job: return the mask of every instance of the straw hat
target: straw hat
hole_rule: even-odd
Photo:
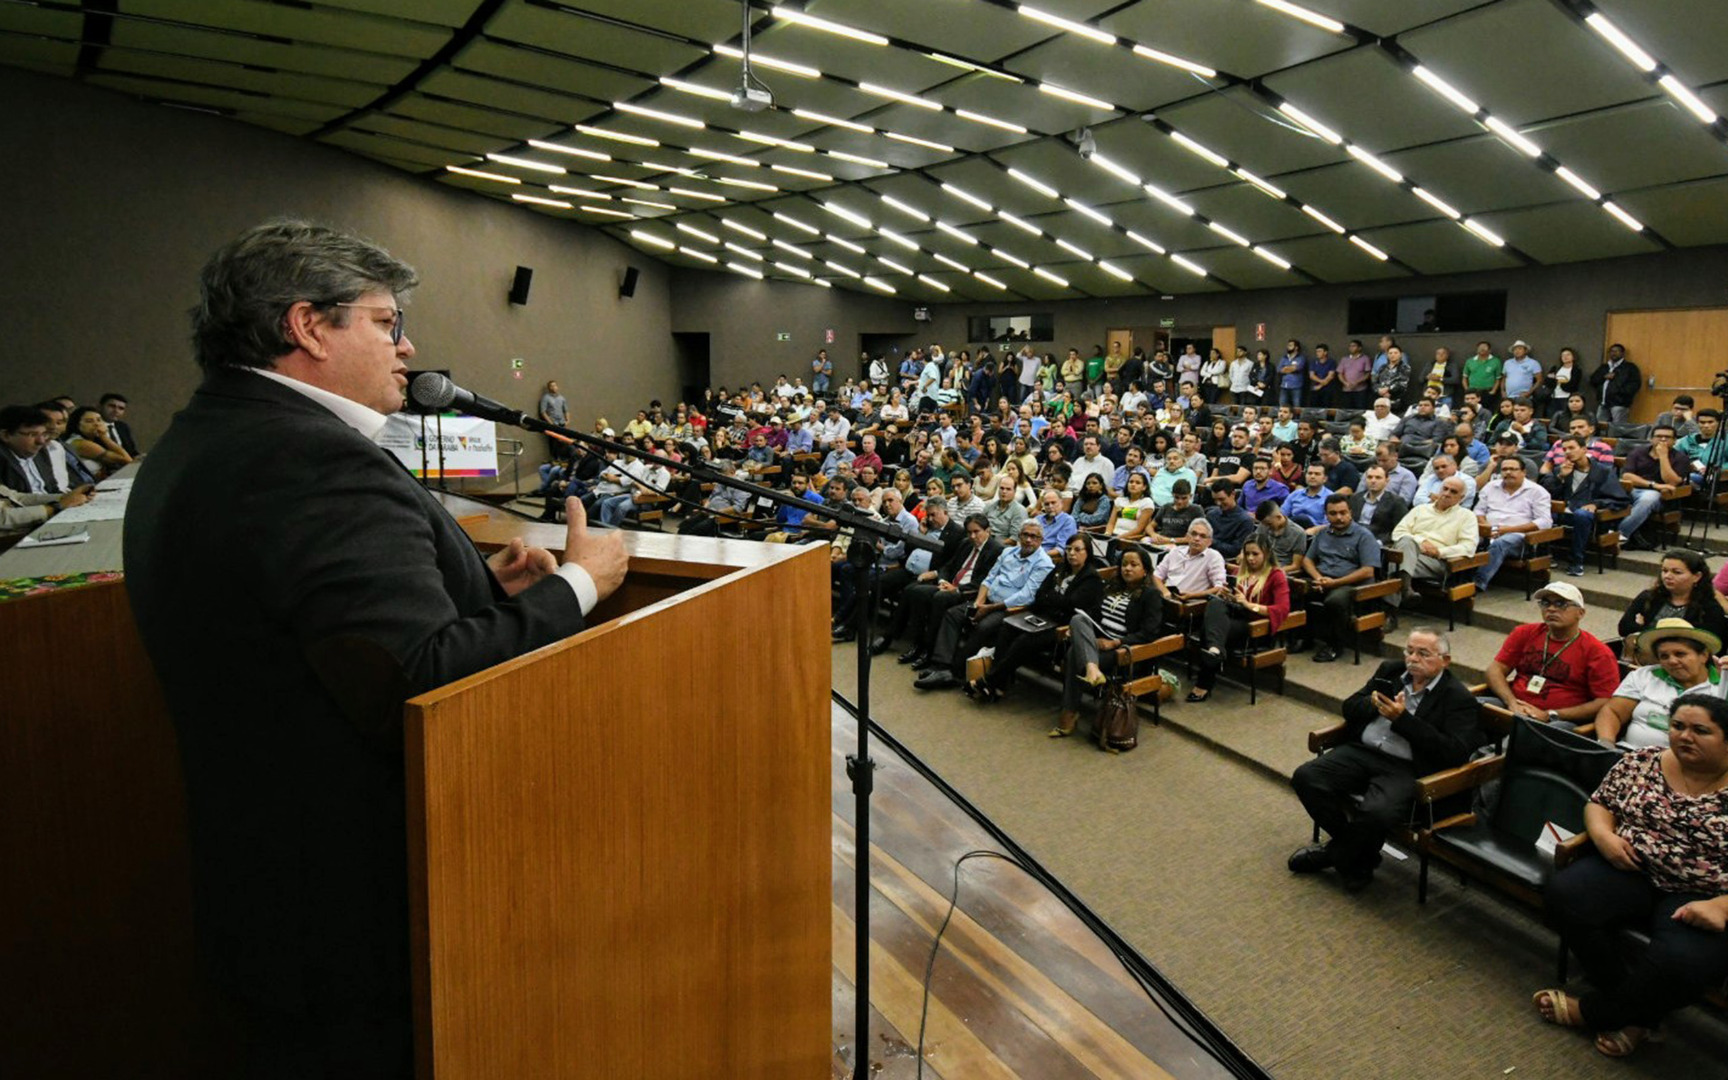
[[[1710,655],[1714,656],[1722,652],[1722,641],[1714,634],[1694,626],[1684,618],[1663,618],[1646,630],[1628,636],[1625,643],[1627,653],[1633,656],[1638,664],[1656,664],[1655,649],[1664,640],[1683,639],[1697,643]]]

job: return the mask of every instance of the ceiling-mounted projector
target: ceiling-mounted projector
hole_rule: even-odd
[[[764,111],[773,105],[773,98],[769,89],[749,86],[742,86],[733,92],[730,98],[730,104],[732,108],[752,113]]]

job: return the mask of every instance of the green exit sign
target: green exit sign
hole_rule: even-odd
[[[776,335],[776,340],[780,342],[788,342],[791,340],[791,336],[789,332],[778,332]]]
[[[1176,321],[1173,317],[1165,317],[1159,319],[1159,327],[1167,329],[1175,327]]]

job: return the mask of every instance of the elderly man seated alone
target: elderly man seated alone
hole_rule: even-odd
[[[1300,874],[1335,869],[1349,892],[1358,892],[1370,883],[1386,837],[1409,820],[1419,777],[1465,763],[1472,752],[1486,741],[1478,716],[1478,703],[1463,682],[1450,672],[1450,641],[1444,633],[1428,628],[1411,629],[1402,660],[1385,660],[1366,684],[1343,703],[1343,716],[1348,728],[1348,740],[1296,769],[1291,782],[1307,813],[1330,839],[1298,849],[1287,861],[1290,871]]]
[[[1448,572],[1447,561],[1472,554],[1477,548],[1478,524],[1476,517],[1462,505],[1468,483],[1461,475],[1453,475],[1444,481],[1426,504],[1415,507],[1394,529],[1391,549],[1402,554],[1402,562],[1392,573],[1403,579],[1403,588],[1386,599],[1396,610],[1409,593],[1411,579],[1445,580]]]

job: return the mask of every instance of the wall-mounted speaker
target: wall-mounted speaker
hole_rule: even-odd
[[[510,304],[524,305],[528,303],[533,272],[532,268],[517,265],[509,297]]]
[[[639,269],[633,266],[628,266],[625,271],[619,290],[619,298],[629,298],[633,296],[637,286],[640,274]]]

